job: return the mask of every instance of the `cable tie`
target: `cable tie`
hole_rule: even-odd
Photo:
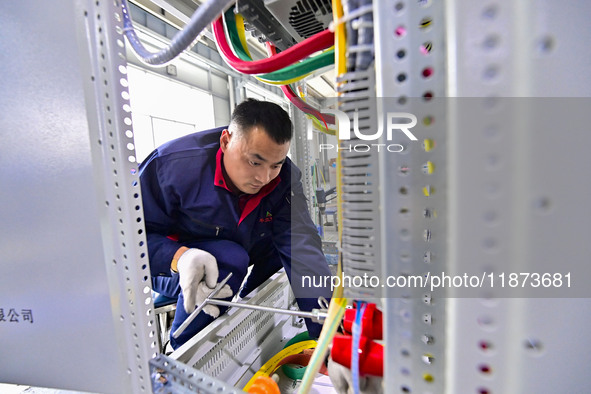
[[[373,12],[373,6],[374,5],[370,4],[356,9],[352,11],[346,15],[337,20],[337,24],[342,24],[359,17],[370,12]]]
[[[348,48],[348,52],[373,52],[374,48],[374,46],[372,45],[366,44],[368,45],[358,45],[352,46]]]
[[[352,20],[351,26],[353,29],[358,30],[362,28],[373,28],[374,24],[372,21],[354,20],[353,22]]]

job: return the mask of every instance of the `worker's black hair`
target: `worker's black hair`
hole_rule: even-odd
[[[293,135],[293,130],[291,121],[287,112],[278,105],[272,102],[262,101],[250,98],[244,101],[237,106],[232,114],[231,123],[237,126],[241,133],[248,133],[251,128],[255,126],[262,127],[270,138],[279,145],[289,142]]]

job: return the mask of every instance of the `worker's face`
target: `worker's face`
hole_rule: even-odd
[[[262,128],[254,126],[248,133],[224,130],[220,139],[221,147],[224,154],[223,161],[225,170],[231,181],[242,193],[253,194],[257,193],[272,180],[277,177],[286,158],[290,143],[278,144],[272,140]]]

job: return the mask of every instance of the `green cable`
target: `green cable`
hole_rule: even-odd
[[[300,380],[302,379],[305,374],[306,368],[308,367],[304,366],[295,367],[284,364],[281,368],[282,372],[284,373],[286,377],[295,381]]]
[[[319,55],[311,57],[300,62],[270,73],[258,75],[261,79],[271,81],[284,81],[302,77],[324,67],[334,64],[334,49],[323,52]],[[253,60],[246,52],[240,40],[233,8],[229,8],[225,13],[224,18],[229,37],[229,42],[238,57],[242,60],[247,61]]]
[[[310,337],[310,336],[307,330],[303,332],[298,334],[288,341],[284,347],[285,348],[293,344],[304,341],[309,340],[315,340],[315,339]]]
[[[273,81],[280,81],[293,79],[313,72],[321,68],[334,64],[334,49],[331,49],[320,54],[309,58],[301,62],[289,66],[283,69],[262,75],[261,78]]]
[[[286,376],[291,379],[296,381],[302,379],[304,375],[306,370],[306,366],[294,367],[287,364],[281,365],[281,369]],[[298,334],[288,341],[284,347],[284,349],[289,346],[297,343],[312,339],[307,331]]]
[[[236,54],[241,60],[246,61],[252,61],[252,59],[249,55],[244,49],[240,40],[238,32],[236,25],[236,21],[233,9],[232,7],[224,13],[224,20],[227,31],[229,35],[230,41],[232,48]]]

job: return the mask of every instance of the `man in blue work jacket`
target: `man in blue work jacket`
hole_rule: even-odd
[[[276,104],[249,99],[236,107],[229,126],[198,132],[164,144],[151,153],[139,167],[153,290],[170,297],[178,297],[176,313],[172,326],[173,333],[190,314],[228,273],[234,274],[217,297],[229,299],[238,292],[251,264],[253,268],[239,295],[244,297],[281,268],[285,268],[300,309],[308,311],[318,307],[318,296],[331,297],[327,287],[303,287],[302,277],[319,278],[305,283],[325,283],[330,273],[316,228],[309,215],[301,181],[301,173],[287,156],[293,132],[288,114]],[[214,320],[221,312],[216,305],[207,305],[178,338],[171,338],[172,348],[177,348]],[[321,326],[306,319],[308,331],[313,338],[319,335]]]

